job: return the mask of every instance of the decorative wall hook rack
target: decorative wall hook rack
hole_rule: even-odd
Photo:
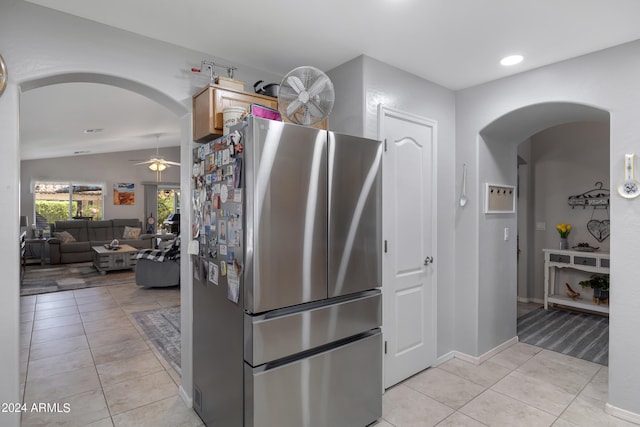
[[[599,181],[595,183],[595,188],[578,195],[573,195],[568,198],[568,203],[573,209],[577,206],[582,206],[584,210],[587,207],[593,207],[594,209],[601,208],[607,209],[610,201],[610,190],[606,188],[603,188],[603,183]]]

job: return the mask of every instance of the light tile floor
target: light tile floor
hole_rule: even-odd
[[[23,400],[29,407],[34,402],[69,404],[69,413],[23,413],[21,426],[123,426],[148,427],[203,426],[193,410],[186,407],[177,394],[180,377],[155,349],[130,315],[134,312],[180,304],[179,291],[175,289],[139,289],[133,284],[128,284],[61,292],[21,298],[21,375]],[[603,411],[607,396],[608,368],[518,342],[480,365],[453,359],[416,375],[386,391],[383,398],[383,417],[375,426],[549,426],[628,426],[632,424],[608,415]]]
[[[131,283],[38,295],[21,297],[21,396],[29,409],[33,403],[59,403],[62,412],[54,413],[25,411],[22,415],[21,426],[138,426],[202,426],[203,424],[194,411],[186,407],[178,395],[180,376],[160,355],[131,316],[133,312],[180,305],[179,289],[175,288],[142,289]],[[65,413],[64,403],[69,404],[70,411]]]

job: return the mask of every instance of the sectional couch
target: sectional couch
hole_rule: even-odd
[[[107,244],[116,239],[122,244],[126,244],[139,249],[152,247],[152,235],[142,234],[142,222],[137,219],[114,219],[97,221],[85,220],[74,220],[56,221],[53,226],[52,237],[48,240],[50,253],[50,264],[85,262],[94,260],[91,247]],[[125,238],[125,226],[129,236]],[[139,229],[139,237],[134,237]]]

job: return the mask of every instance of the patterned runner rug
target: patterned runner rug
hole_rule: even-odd
[[[544,308],[539,308],[519,318],[517,322],[517,330],[519,341],[603,365],[608,365],[609,329],[609,317],[556,309],[544,310]]]
[[[180,317],[180,306],[164,308],[132,313],[132,315],[148,337],[150,341],[178,373],[181,373],[181,340]]]
[[[91,262],[82,263],[36,266],[27,266],[21,286],[21,296],[38,294],[91,287],[102,286],[135,282],[135,274],[133,270],[110,271],[105,275],[101,275],[95,268]]]

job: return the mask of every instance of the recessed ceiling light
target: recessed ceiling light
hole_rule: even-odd
[[[82,154],[87,154],[91,152],[88,150],[78,150],[80,151],[76,151],[73,153],[77,155]]]
[[[510,55],[500,60],[500,64],[504,66],[512,66],[518,64],[523,61],[523,56],[521,55]]]
[[[93,129],[85,129],[84,132],[86,134],[91,134],[101,132],[105,129],[102,128],[97,128]]]

